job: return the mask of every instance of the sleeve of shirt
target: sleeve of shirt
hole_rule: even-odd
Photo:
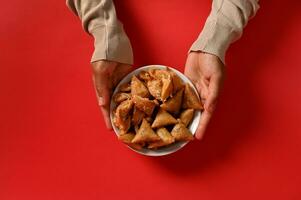
[[[194,42],[189,51],[200,51],[208,53],[215,55],[219,57],[224,64],[225,62],[225,54],[230,44],[232,43],[241,37],[243,30],[247,23],[256,13],[259,8],[258,0],[213,0],[212,9],[210,14],[207,19],[203,29],[195,42]]]
[[[129,39],[126,34],[120,21],[117,19],[115,10],[114,5],[112,0],[67,0],[66,3],[70,10],[80,18],[83,27],[86,32],[90,34],[94,37],[94,52],[91,59],[91,63],[100,60],[106,60],[115,61],[120,63],[133,64],[133,57],[132,48]]]

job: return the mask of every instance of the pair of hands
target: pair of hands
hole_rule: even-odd
[[[201,139],[205,132],[207,126],[215,109],[220,90],[224,79],[224,65],[217,56],[210,54],[199,52],[190,52],[187,58],[184,73],[195,85],[199,93],[204,106],[204,110],[195,136],[197,139]],[[99,105],[104,118],[105,123],[108,129],[113,129],[110,120],[110,100],[112,91],[121,79],[132,70],[132,66],[110,61],[100,60],[102,61],[92,62],[93,80]]]

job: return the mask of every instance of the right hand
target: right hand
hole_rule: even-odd
[[[202,113],[201,120],[199,124],[198,128],[196,132],[196,138],[200,140],[203,136],[211,118],[215,109],[219,94],[222,87],[223,82],[225,75],[224,65],[218,57],[214,55],[206,53],[200,52],[190,52],[186,61],[185,74],[194,84],[200,94],[202,102],[204,103],[204,110]]]
[[[112,129],[112,126],[110,120],[110,102],[112,91],[121,79],[126,75],[133,69],[130,65],[118,63],[116,62],[104,60],[100,60],[92,63],[93,79],[94,84],[98,101],[106,126],[108,129]]]

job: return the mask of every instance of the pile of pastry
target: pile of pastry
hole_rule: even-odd
[[[188,127],[194,116],[194,111],[204,109],[195,92],[187,82],[185,85],[178,75],[167,67],[166,69],[151,69],[147,71],[142,71],[137,75],[132,76],[131,81],[120,86],[118,92],[113,96],[113,100],[116,104],[113,114],[113,123],[119,130],[119,140],[136,149],[146,148],[151,149],[155,149],[167,146],[179,141],[190,141],[194,138]]]

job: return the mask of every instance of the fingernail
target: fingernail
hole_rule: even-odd
[[[103,106],[105,104],[104,99],[103,97],[99,97],[98,100],[99,106]]]

